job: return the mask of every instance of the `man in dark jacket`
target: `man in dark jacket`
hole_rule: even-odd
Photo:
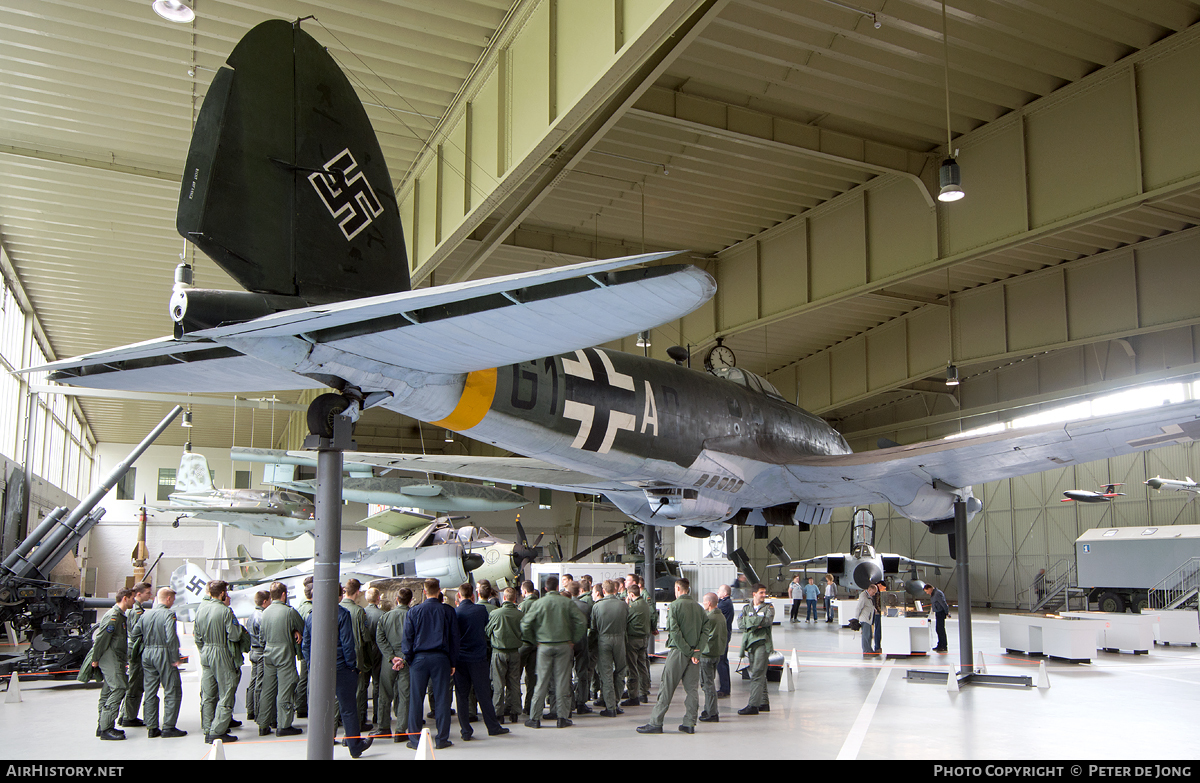
[[[442,602],[440,583],[438,579],[425,579],[424,586],[425,600],[408,611],[405,618],[402,654],[410,669],[410,698],[408,714],[409,748],[416,749],[418,745],[417,738],[424,723],[422,706],[427,688],[432,684],[432,704],[438,729],[435,744],[437,750],[454,745],[449,739],[450,725],[450,680],[459,655],[460,638],[457,617],[453,608]]]
[[[721,585],[718,589],[718,597],[717,608],[725,618],[726,626],[726,639],[732,638],[732,627],[735,615],[731,593],[731,588],[727,585]],[[717,698],[727,698],[730,693],[730,672],[727,649],[720,657],[717,664],[718,686]]]
[[[335,695],[340,715],[345,732],[344,743],[353,758],[357,758],[374,742],[372,737],[362,738],[356,699],[359,669],[356,654],[357,641],[355,637],[353,619],[349,611],[339,604],[337,608],[337,649],[335,673]],[[305,620],[302,642],[302,655],[306,661],[311,661],[311,644],[313,617],[311,612]],[[339,598],[344,595],[344,588],[339,585]]]
[[[464,741],[472,740],[473,732],[468,717],[467,700],[470,690],[474,688],[478,703],[478,707],[490,736],[508,734],[510,730],[500,725],[495,712],[488,669],[488,647],[486,634],[489,612],[482,606],[473,601],[474,591],[469,583],[464,583],[458,588],[459,602],[456,611],[460,641],[459,654],[454,674],[454,680],[461,736]]]

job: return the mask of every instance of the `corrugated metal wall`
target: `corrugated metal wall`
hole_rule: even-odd
[[[1155,491],[1142,483],[1155,476],[1178,479],[1200,475],[1200,448],[1188,443],[977,486],[974,493],[983,501],[983,509],[969,524],[972,604],[1013,609],[1030,587],[1037,572],[1060,560],[1074,561],[1074,540],[1086,530],[1099,527],[1200,524],[1200,503],[1187,503],[1188,493]],[[946,536],[932,536],[923,525],[900,516],[886,503],[869,507],[875,516],[877,550],[951,564]],[[771,537],[778,535],[788,552],[797,559],[850,550],[850,509],[838,509],[831,523],[804,533],[792,528],[772,528]],[[1105,504],[1063,503],[1062,492],[1069,489],[1097,489],[1109,481],[1122,483],[1126,496]],[[766,550],[766,541],[753,541],[747,529],[739,529],[739,541],[762,576],[774,559]],[[949,567],[938,576],[928,573],[922,577],[944,590],[949,600],[957,600],[957,574]]]

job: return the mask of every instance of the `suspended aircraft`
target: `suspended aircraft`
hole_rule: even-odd
[[[1116,491],[1116,487],[1123,485],[1119,483],[1109,483],[1103,487],[1101,492],[1086,490],[1073,489],[1064,491],[1064,499],[1060,502],[1069,502],[1073,501],[1090,503],[1109,502],[1117,497],[1124,496],[1126,493]]]
[[[355,471],[352,464],[349,477],[344,478],[342,484],[342,498],[347,501],[388,506],[413,507],[436,512],[477,512],[511,510],[529,504],[522,494],[496,487],[464,482],[409,478],[398,476],[373,476],[370,469]],[[309,453],[235,447],[230,451],[234,461],[260,462],[268,464],[264,471],[264,483],[280,488],[312,495],[316,490],[316,480],[295,480],[294,466],[316,467],[316,457]]]
[[[834,508],[884,502],[938,534],[952,533],[955,502],[962,501],[970,518],[982,508],[970,485],[1200,438],[1200,402],[1193,401],[1102,418],[854,453],[828,423],[788,402],[771,384],[720,353],[704,372],[681,366],[687,351],[672,349],[677,364],[596,347],[680,318],[712,298],[715,280],[697,267],[664,263],[672,253],[647,254],[412,290],[400,214],[382,152],[354,90],[328,53],[297,24],[270,20],[248,32],[213,78],[196,123],[179,199],[177,230],[248,290],[235,292],[193,288],[190,267],[181,266],[170,304],[174,335],[41,366],[59,383],[121,390],[219,392],[328,388],[309,408],[309,428],[328,437],[337,413],[353,419],[377,404],[526,457],[358,455],[358,459],[383,467],[604,495],[628,517],[651,525],[684,525],[699,538],[734,524],[811,526],[828,522]]]
[[[1188,498],[1188,502],[1195,500],[1200,491],[1200,485],[1190,477],[1186,477],[1186,481],[1167,479],[1158,476],[1147,480],[1146,479],[1145,484],[1157,490],[1181,491],[1191,493],[1191,497]]]
[[[181,520],[189,517],[231,525],[258,536],[287,539],[293,539],[313,529],[315,508],[312,502],[302,495],[289,491],[238,489],[219,489],[215,487],[205,456],[185,448],[176,476],[175,491],[168,496],[171,506],[151,506],[154,510],[173,512],[177,514],[172,527],[178,527]]]

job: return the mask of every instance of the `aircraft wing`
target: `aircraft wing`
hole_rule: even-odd
[[[940,440],[839,456],[803,458],[790,461],[786,468],[797,483],[800,500],[835,507],[864,505],[885,500],[898,507],[911,503],[923,489],[939,481],[951,487],[963,487],[1121,455],[1165,445],[1200,440],[1200,400],[1109,416],[947,440]]]
[[[74,385],[122,390],[220,392],[261,389],[320,388],[322,384],[291,372],[305,361],[387,374],[390,367],[425,373],[464,373],[530,360],[607,342],[680,318],[710,299],[716,284],[706,272],[685,264],[621,269],[675,255],[660,253],[587,263],[279,312],[246,322],[199,331],[182,340],[163,339],[77,357],[26,370],[52,372],[50,379]]]
[[[906,568],[914,566],[919,566],[940,569],[944,568],[951,569],[955,566],[952,564],[945,564],[916,560],[900,555],[881,555],[885,561],[890,557],[896,557],[901,565]]]
[[[208,520],[230,523],[258,517],[271,518],[276,518],[285,514],[282,509],[265,507],[244,511],[233,510],[229,505],[213,506],[180,506],[149,506],[155,510],[171,512],[183,515],[199,516]]]
[[[389,509],[361,520],[358,524],[394,537],[407,536],[415,531],[425,529],[431,525],[429,518],[410,514],[394,509]]]
[[[623,482],[598,477],[565,468],[537,459],[520,457],[486,457],[348,452],[344,454],[345,461],[371,465],[387,469],[444,474],[464,478],[524,486],[533,486],[562,491],[587,494],[599,494],[635,490],[632,486]]]
[[[803,570],[805,565],[815,565],[826,566],[829,555],[823,555],[806,559],[793,561],[786,566],[792,571]],[[783,568],[783,564],[769,564],[767,568]]]

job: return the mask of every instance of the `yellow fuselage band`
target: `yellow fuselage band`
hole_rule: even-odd
[[[468,372],[461,397],[451,414],[444,419],[431,423],[437,426],[456,431],[468,430],[480,423],[490,408],[494,399],[497,383],[497,368]]]

